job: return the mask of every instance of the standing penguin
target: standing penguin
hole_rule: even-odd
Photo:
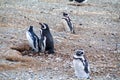
[[[70,17],[69,19],[69,15],[67,13],[63,12],[63,18],[62,18],[64,21],[65,26],[65,30],[74,34],[75,34],[74,27],[72,23]]]
[[[45,41],[43,42],[45,46],[43,46],[43,49],[45,49],[46,52],[47,50],[49,54],[54,53],[54,43],[53,38],[51,34],[50,30],[47,24],[45,23],[39,23],[41,26],[41,41]],[[44,51],[45,50],[43,50],[43,51]]]
[[[90,77],[89,73],[90,75],[90,70],[88,62],[86,59],[84,54],[85,54],[84,50],[80,49],[81,50],[77,50],[76,49],[75,54],[73,57],[73,63],[75,72],[75,76],[76,74],[77,78],[84,79],[89,79]]]
[[[45,52],[46,44],[46,36],[42,35],[42,30],[40,30],[40,35],[41,39],[40,37],[40,43],[39,44],[41,49],[40,52]]]
[[[30,26],[26,33],[26,36],[30,46],[35,52],[39,52],[40,49],[39,44],[39,40],[38,36],[34,33],[33,28],[33,26]]]
[[[80,3],[84,3],[88,1],[86,0],[70,0],[68,1],[72,1]]]

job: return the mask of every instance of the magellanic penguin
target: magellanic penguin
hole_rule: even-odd
[[[80,79],[89,79],[90,77],[90,68],[88,62],[85,57],[85,53],[84,50],[80,49],[81,50],[76,50],[74,55],[73,58],[73,64],[75,72],[75,76]]]
[[[46,35],[45,37],[42,33],[42,30],[40,28],[40,43],[39,44],[41,49],[40,52],[45,52],[46,44]]]
[[[64,22],[64,27],[67,32],[71,32],[71,33],[75,34],[74,27],[72,22],[68,14],[64,12],[63,13],[63,18],[62,19],[64,20],[63,24]]]
[[[50,54],[54,53],[54,45],[53,36],[51,34],[49,27],[46,23],[39,23],[41,26],[41,40],[42,38],[44,42],[43,42],[45,46],[44,47],[45,51],[48,51],[49,55]]]
[[[26,36],[30,46],[35,52],[39,52],[40,49],[39,44],[39,40],[38,36],[34,33],[33,28],[33,26],[30,26],[26,33]]]
[[[80,3],[84,3],[88,1],[86,0],[70,0],[68,1],[72,1]]]

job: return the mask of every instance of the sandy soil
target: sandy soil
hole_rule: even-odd
[[[92,80],[120,80],[120,0],[88,0],[88,2],[87,3],[82,5],[76,6],[72,3],[66,0],[11,0],[0,0],[0,80],[77,80],[77,78],[75,77],[73,68],[72,63],[74,51],[77,49],[81,49],[81,48],[85,50],[87,59],[89,60],[91,72],[91,76]],[[39,34],[39,22],[43,22],[48,23],[49,26],[53,35],[55,44],[55,54],[53,55],[48,55],[40,52],[40,56],[31,56],[27,55],[32,52],[31,51],[26,38],[25,33],[27,29],[30,25],[33,25],[36,33]],[[62,14],[62,12],[67,12],[70,16],[74,24],[76,34],[71,34],[63,30],[63,26],[61,22]]]

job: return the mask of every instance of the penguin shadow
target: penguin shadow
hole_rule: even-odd
[[[45,55],[45,56],[49,55],[49,52],[48,51],[40,52],[36,52],[31,48],[27,42],[22,42],[24,43],[17,43],[9,48],[13,49],[11,50],[15,50],[21,53],[22,56],[30,56],[34,57],[41,56]],[[53,53],[55,54],[57,52]],[[56,49],[54,49],[55,50],[56,52]]]
[[[48,51],[40,52],[36,52],[28,45],[30,44],[25,44],[24,42],[21,46],[21,44],[18,46],[13,48],[13,47],[10,49],[16,50],[20,52],[22,56],[26,56],[35,57],[42,57],[46,59],[51,56],[55,58],[58,57],[59,57],[65,60],[69,58],[69,59],[73,60],[71,59],[69,54],[64,54],[60,51],[59,50],[60,46],[63,46],[61,45],[55,45],[54,52],[53,54],[49,53]],[[24,46],[27,45],[27,47]],[[23,48],[24,48],[24,49],[23,50]]]
[[[65,26],[61,23],[62,24],[57,24],[56,27],[55,32],[60,32],[60,33],[64,32],[65,33],[76,34],[75,27],[73,32],[69,31],[66,31]]]
[[[66,5],[78,6],[97,6],[95,4],[87,3],[69,3]]]
[[[78,24],[74,23],[73,26],[74,24],[74,33],[70,33],[74,35],[79,35],[81,31],[85,30],[82,28],[83,24]]]

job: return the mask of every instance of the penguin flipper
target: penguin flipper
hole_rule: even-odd
[[[88,67],[88,63],[85,59],[85,63],[84,68],[85,66],[84,71],[87,73],[89,73]]]

